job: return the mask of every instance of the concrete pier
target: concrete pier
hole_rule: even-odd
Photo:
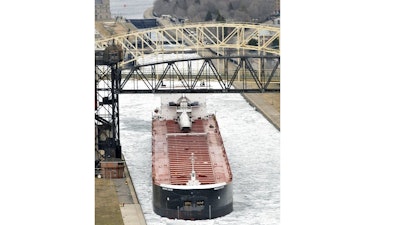
[[[131,179],[130,174],[126,166],[125,167],[125,175],[126,175],[125,179],[115,179],[114,181],[118,194],[121,212],[124,223],[124,225],[146,225],[146,223],[141,206],[139,202]]]
[[[133,183],[125,163],[124,174],[124,178],[116,178],[112,179],[106,178],[95,178],[95,197],[96,195],[95,204],[95,225],[101,225],[111,224],[120,225],[146,225],[146,223],[141,206],[138,200]]]
[[[250,105],[254,106],[274,127],[280,131],[280,93],[242,93],[243,97],[248,101]]]

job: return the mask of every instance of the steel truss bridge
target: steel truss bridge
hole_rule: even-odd
[[[230,23],[205,23],[201,24],[189,24],[177,26],[159,27],[151,29],[140,30],[95,41],[95,93],[96,144],[97,148],[105,150],[108,157],[121,158],[121,150],[119,139],[119,105],[118,95],[126,93],[210,93],[279,92],[280,76],[280,56],[279,43],[280,31],[278,27],[256,24]]]
[[[101,49],[106,47],[113,43],[121,46],[124,52],[124,59],[118,64],[121,66],[128,64],[135,64],[141,57],[147,54],[182,53],[189,51],[199,51],[213,49],[221,54],[221,50],[231,50],[238,53],[248,50],[263,53],[268,53],[280,56],[279,45],[276,45],[276,40],[279,40],[280,32],[280,28],[278,27],[256,24],[230,23],[202,23],[200,24],[188,24],[179,26],[159,27],[151,29],[140,30],[121,35],[114,36],[94,42],[96,49]]]

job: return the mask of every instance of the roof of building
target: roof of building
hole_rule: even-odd
[[[158,26],[157,21],[156,19],[129,19],[128,21],[133,24],[133,25],[139,29],[151,28],[154,27]]]

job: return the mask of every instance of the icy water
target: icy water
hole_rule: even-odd
[[[210,220],[192,221],[174,220],[163,218],[154,213],[152,207],[151,158],[151,118],[153,110],[160,105],[160,96],[151,94],[127,94],[120,96],[120,131],[122,150],[127,162],[128,168],[132,177],[138,197],[142,207],[147,224],[152,225],[170,224],[179,225],[187,224],[210,225],[236,224],[267,225],[278,225],[280,220],[280,133],[258,112],[251,107],[240,94],[207,94],[207,107],[209,112],[216,113],[221,133],[233,174],[233,212],[223,217]],[[128,19],[141,19],[145,10],[153,6],[153,0],[110,0],[110,5],[112,16],[122,16]]]
[[[255,224],[279,224],[280,214],[280,133],[258,112],[251,107],[240,94],[213,94],[207,95],[207,108],[210,113],[216,113],[221,132],[233,175],[233,187],[234,211],[229,215],[211,220],[195,221],[170,220],[159,216],[152,211],[151,156],[151,116],[154,109],[160,105],[160,96],[151,94],[120,95],[120,130],[122,150],[134,183],[136,191],[148,225],[169,224]]]

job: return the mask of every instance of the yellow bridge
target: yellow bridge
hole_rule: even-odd
[[[189,51],[194,51],[202,55],[202,52],[212,50],[214,53],[222,56],[227,54],[244,55],[247,50],[255,52],[259,55],[269,53],[276,56],[280,56],[279,45],[280,28],[278,27],[260,24],[234,23],[200,23],[196,24],[188,24],[172,26],[158,27],[150,29],[136,30],[125,34],[112,36],[107,38],[95,41],[95,45],[96,49],[103,49],[112,44],[120,45],[124,55],[123,59],[120,63],[120,67],[129,64],[136,64],[138,59],[146,54],[183,53]]]

